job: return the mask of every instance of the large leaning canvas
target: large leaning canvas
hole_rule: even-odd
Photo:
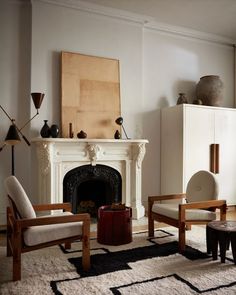
[[[120,130],[119,126],[115,123],[116,118],[120,116],[120,91],[119,68],[119,61],[115,59],[86,55],[78,53],[62,52],[61,59],[61,111],[62,133],[62,137],[69,138],[69,126],[71,122],[75,138],[82,129],[87,134],[87,138],[99,138],[104,139],[113,138],[117,129]]]

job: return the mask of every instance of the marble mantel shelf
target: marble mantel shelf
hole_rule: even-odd
[[[87,142],[86,143],[92,142],[93,143],[97,142],[100,143],[138,143],[148,143],[148,140],[144,139],[91,139],[87,138],[83,139],[75,138],[47,138],[37,137],[33,139],[30,141],[35,142],[56,142],[54,143],[61,142],[70,142],[75,143],[73,142],[81,143]]]
[[[121,174],[122,180],[122,202],[132,207],[133,218],[138,219],[144,216],[145,211],[141,199],[141,190],[142,162],[144,158],[146,150],[145,146],[149,141],[145,139],[86,139],[54,138],[39,138],[32,139],[32,143],[35,145],[38,159],[38,184],[39,202],[47,202],[56,203],[63,202],[63,180],[65,175],[71,170],[77,167],[90,164],[94,166],[97,164],[101,164],[109,166],[115,169]]]

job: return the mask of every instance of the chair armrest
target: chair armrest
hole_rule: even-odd
[[[225,205],[226,207],[226,200],[209,200],[211,201],[206,201],[194,202],[183,204],[179,204],[179,208],[184,210],[187,209],[200,209],[215,208],[219,208]]]
[[[87,213],[83,213],[79,214],[76,214],[61,216],[41,217],[38,217],[30,219],[22,219],[16,220],[16,222],[22,229],[31,226],[35,226],[46,225],[64,223],[77,222],[81,221],[85,222],[90,223],[90,215]]]
[[[181,193],[179,194],[164,195],[160,196],[149,196],[148,199],[148,214],[149,218],[151,218],[152,208],[153,205],[155,201],[172,200],[179,200],[185,198],[186,198],[186,194],[185,193]]]
[[[181,199],[186,198],[186,194],[184,193],[180,193],[178,194],[163,195],[159,196],[149,196],[148,199],[149,202],[153,202],[157,201],[168,200]]]
[[[185,220],[186,214],[185,214],[187,209],[210,209],[215,208],[213,209],[219,208],[220,210],[220,220],[226,220],[226,208],[227,210],[226,200],[211,200],[209,201],[194,202],[183,204],[179,204],[179,219],[181,224],[186,221]]]
[[[41,211],[54,210],[63,209],[63,210],[71,212],[71,203],[56,203],[54,204],[43,204],[33,205],[34,210],[37,211]]]

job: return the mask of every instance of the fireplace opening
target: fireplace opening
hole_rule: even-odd
[[[111,167],[104,165],[98,165],[94,166],[90,165],[84,165],[73,169],[66,174],[63,181],[63,202],[71,202],[72,206],[72,213],[89,213],[93,218],[97,218],[97,212],[99,207],[105,205],[111,205],[112,203],[116,203],[121,202],[121,198],[122,184],[121,176],[119,172]]]

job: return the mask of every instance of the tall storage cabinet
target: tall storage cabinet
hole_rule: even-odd
[[[219,171],[216,175],[219,185],[219,199],[226,199],[228,205],[236,205],[236,109],[224,108],[186,104],[161,109],[161,194],[181,193],[186,191],[187,184],[191,176],[196,172],[200,170],[205,170],[210,171],[210,148],[211,144],[219,144]]]

